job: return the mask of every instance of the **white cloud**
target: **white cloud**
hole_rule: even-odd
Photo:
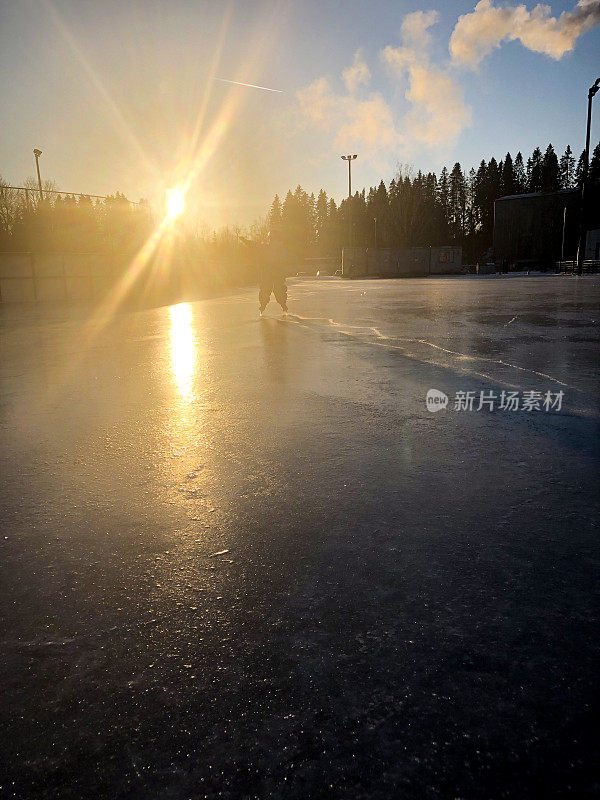
[[[400,118],[380,92],[358,95],[358,90],[370,84],[371,72],[360,51],[356,53],[353,64],[342,72],[347,92],[336,92],[328,79],[322,76],[296,94],[303,119],[332,136],[336,149],[359,149],[364,157],[381,156],[382,152],[389,156],[408,153],[420,145],[432,147],[443,145],[452,146],[470,118],[470,112],[464,102],[461,87],[456,85],[448,69],[430,64],[429,55],[431,40],[429,29],[438,19],[438,11],[420,11],[406,15],[400,31],[402,43],[400,47],[387,47],[379,54],[395,80],[405,87],[405,96],[411,108]]]
[[[529,12],[525,5],[496,7],[491,0],[480,0],[472,12],[459,17],[450,39],[450,52],[454,63],[475,67],[504,41],[520,40],[526,48],[559,59],[573,48],[578,38],[600,22],[600,0],[580,0],[572,11],[564,12],[557,17],[552,17],[550,6],[538,4]]]
[[[432,66],[416,64],[410,66],[410,84],[406,94],[407,99],[413,104],[407,116],[407,131],[409,136],[432,147],[441,145],[453,146],[464,128],[468,127],[471,121],[471,110],[465,103],[462,89],[447,72]]]
[[[431,38],[429,32],[429,28],[439,20],[439,12],[435,10],[419,11],[407,14],[404,19],[401,28],[401,38],[405,46],[413,48],[418,47],[428,50],[431,43]]]
[[[360,50],[355,53],[353,64],[343,71],[343,76],[347,89],[351,93],[355,93],[361,86],[369,84],[371,77],[370,69],[363,59]]]
[[[430,30],[440,16],[435,10],[413,12],[405,16],[400,31],[401,45],[384,47],[379,57],[398,86],[403,89],[409,108],[399,115],[381,93],[367,91],[371,78],[371,71],[360,50],[355,54],[353,63],[342,72],[345,91],[336,91],[327,78],[321,77],[297,93],[298,106],[304,121],[330,135],[336,148],[352,150],[360,148],[364,157],[408,155],[418,147],[451,148],[471,120],[471,110],[465,101],[462,87],[458,81],[456,66],[475,66],[504,41],[519,40],[530,50],[559,58],[574,47],[578,37],[600,22],[600,0],[580,0],[572,11],[553,18],[549,6],[537,5],[529,12],[524,5],[496,7],[491,0],[480,0],[471,13],[459,17],[450,39],[451,62],[442,64],[433,62],[431,57],[432,45]]]
[[[380,94],[373,94],[369,99],[356,103],[347,120],[339,129],[336,143],[344,149],[352,148],[352,143],[358,141],[370,152],[375,152],[383,148],[389,150],[398,146],[402,138],[396,127],[394,116],[389,105]]]
[[[429,55],[431,44],[429,29],[439,18],[436,11],[410,13],[406,16],[401,29],[402,45],[396,48],[388,46],[381,53],[382,60],[399,80],[409,80],[405,95],[411,106],[404,119],[405,133],[408,139],[431,147],[454,145],[462,130],[470,124],[471,114],[470,108],[465,104],[462,88],[456,81],[450,69],[431,64]]]
[[[335,147],[344,150],[350,150],[360,145],[364,156],[375,155],[382,149],[394,150],[399,144],[401,139],[390,107],[380,93],[371,93],[366,99],[360,99],[352,94],[339,94],[335,92],[326,78],[319,78],[297,94],[301,113],[304,119],[312,123],[325,132],[334,136]]]

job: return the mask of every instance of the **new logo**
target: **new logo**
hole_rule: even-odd
[[[447,407],[449,399],[446,394],[439,390],[431,388],[427,391],[426,398],[426,403],[427,409],[431,412],[436,412]]]

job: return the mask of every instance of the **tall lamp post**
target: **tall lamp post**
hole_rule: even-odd
[[[43,201],[42,183],[41,181],[39,163],[39,158],[42,154],[42,151],[38,149],[34,149],[33,151],[36,161],[37,174],[38,180],[38,184],[40,197],[40,201]]]
[[[342,155],[341,158],[348,162],[348,238],[348,246],[352,247],[352,198],[351,175],[351,162],[357,158],[356,154],[352,155]]]
[[[581,203],[578,246],[577,257],[577,274],[582,274],[586,242],[585,195],[586,186],[589,168],[589,158],[592,104],[593,97],[600,89],[600,78],[597,78],[588,91],[588,102],[587,119],[586,142],[584,160],[584,166],[581,193]]]
[[[374,235],[375,245],[375,249],[377,249],[377,219],[378,218],[374,217]]]

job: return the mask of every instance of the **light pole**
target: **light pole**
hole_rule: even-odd
[[[593,98],[600,88],[600,78],[597,78],[588,91],[588,102],[587,119],[586,142],[584,160],[584,166],[581,191],[581,203],[578,246],[577,257],[577,274],[582,274],[585,251],[586,239],[585,200],[585,192],[588,174],[591,122],[592,102]]]
[[[42,183],[41,181],[39,163],[39,158],[42,154],[42,151],[38,149],[34,149],[33,151],[36,161],[37,174],[38,180],[38,184],[40,197],[40,201],[43,201]]]
[[[357,158],[356,154],[352,155],[342,155],[341,158],[348,162],[348,167],[349,171],[348,176],[348,247],[352,246],[352,206],[351,207],[352,200],[351,177],[351,162]]]
[[[374,233],[375,245],[375,249],[377,249],[377,219],[378,218],[374,217]]]

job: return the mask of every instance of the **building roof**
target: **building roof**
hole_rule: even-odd
[[[538,192],[517,194],[502,196],[496,200],[507,200],[522,199],[538,197],[548,197],[554,195],[561,196],[577,194],[581,191],[577,188],[572,188],[568,189],[562,189],[554,191]]]

